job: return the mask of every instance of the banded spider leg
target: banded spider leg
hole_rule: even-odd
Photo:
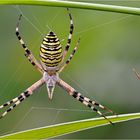
[[[72,96],[79,101],[88,107],[92,110],[94,111],[98,114],[103,117],[111,124],[113,124],[104,114],[99,111],[96,107],[98,107],[111,113],[114,115],[116,115],[116,113],[115,113],[111,110],[104,106],[100,104],[95,101],[91,100],[88,98],[81,95],[82,94],[78,92],[72,87],[61,79],[59,79],[59,81],[57,83],[58,85],[68,92],[68,94]]]
[[[37,61],[32,53],[27,47],[20,35],[19,30],[19,25],[22,15],[21,16],[20,14],[19,19],[17,23],[16,30],[16,35],[21,45],[25,52],[25,55],[26,57],[33,66],[36,66],[34,67],[42,73],[43,73],[43,70],[39,62]]]
[[[31,95],[32,95],[35,90],[36,90],[45,83],[44,78],[42,78],[36,82],[31,86],[28,88],[22,93],[17,97],[11,100],[0,106],[0,110],[1,109],[7,106],[11,106],[0,116],[0,119],[4,117],[7,113],[11,111],[23,101],[29,97]]]

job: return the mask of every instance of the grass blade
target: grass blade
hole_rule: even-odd
[[[61,7],[78,8],[82,9],[86,9],[95,10],[104,11],[120,13],[131,14],[136,15],[140,15],[140,8],[133,7],[119,6],[113,5],[99,4],[95,3],[79,2],[73,1],[57,0],[0,0],[0,5],[39,5],[44,6]]]
[[[79,131],[88,129],[93,128],[110,124],[108,121],[101,117],[99,118],[95,118],[82,120],[70,122],[58,124],[44,127],[33,129],[25,131],[15,133],[7,135],[0,137],[1,140],[4,139],[44,139],[51,138],[72,133]],[[129,114],[125,114],[116,116],[109,116],[108,119],[110,119],[113,123],[117,123],[131,120],[138,119],[140,118],[140,113],[133,113]]]

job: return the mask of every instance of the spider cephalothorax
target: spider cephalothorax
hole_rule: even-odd
[[[54,90],[56,83],[59,79],[58,73],[52,74],[54,75],[50,75],[46,72],[44,72],[43,77],[46,84],[47,89],[48,93],[49,100],[50,99],[52,99]]]
[[[72,17],[70,13],[67,14],[69,14],[70,22],[70,30],[66,46],[65,47],[64,51],[62,51],[62,48],[58,38],[54,32],[50,31],[44,38],[40,48],[40,59],[41,63],[38,62],[30,50],[28,49],[20,35],[19,30],[19,21],[21,20],[21,16],[20,14],[19,20],[17,24],[16,31],[16,35],[21,45],[25,51],[25,55],[31,64],[41,72],[42,76],[42,78],[33,84],[17,97],[11,100],[0,106],[0,110],[1,109],[9,105],[11,105],[8,110],[5,111],[0,117],[1,118],[3,118],[6,114],[12,110],[28,97],[34,93],[34,91],[44,84],[46,83],[49,99],[52,99],[53,95],[53,92],[56,84],[66,90],[68,94],[72,96],[79,101],[97,113],[102,116],[106,119],[111,123],[113,123],[111,121],[107,119],[105,115],[100,111],[97,108],[102,109],[107,111],[111,113],[113,113],[111,110],[100,104],[95,101],[83,96],[72,87],[61,79],[59,76],[59,74],[68,64],[71,60],[76,51],[79,44],[80,38],[78,41],[76,45],[68,59],[64,62],[63,62],[67,53],[69,49],[74,28],[73,23]]]

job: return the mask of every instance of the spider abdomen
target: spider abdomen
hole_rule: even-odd
[[[59,65],[62,60],[62,48],[59,41],[58,37],[51,31],[44,37],[44,38],[40,48],[40,57],[41,61],[43,64],[44,65],[48,67],[55,67]]]

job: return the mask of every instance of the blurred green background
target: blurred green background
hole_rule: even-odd
[[[132,71],[133,66],[140,72],[140,16],[136,16],[123,14],[89,10],[72,9],[70,9],[73,19],[75,28],[71,46],[69,53],[70,53],[79,37],[81,37],[80,45],[73,59],[67,68],[61,73],[60,77],[75,88],[84,95],[96,100],[112,109],[119,114],[125,113],[138,112],[140,111],[140,82],[136,77]],[[24,52],[19,43],[15,35],[15,28],[19,14],[22,12],[23,16],[20,27],[20,31],[25,41],[35,56],[39,59],[39,48],[43,37],[48,33],[50,28],[55,32],[60,39],[64,48],[69,31],[69,18],[65,8],[57,8],[38,6],[0,6],[0,76],[0,105],[16,96],[17,96],[28,87],[41,77],[40,73],[36,71],[24,56]],[[8,134],[9,133],[58,123],[90,118],[99,117],[96,113],[91,112],[90,110],[67,94],[63,89],[56,87],[53,100],[51,102],[48,98],[45,85],[34,93],[35,94],[25,101],[18,107],[11,112],[4,118],[0,122],[0,135]],[[140,138],[140,120],[137,120],[128,122],[116,124],[115,126],[105,126],[59,137],[60,138],[76,138],[82,139],[87,138],[113,138]],[[118,1],[100,1],[99,3],[119,5],[140,7],[140,2],[136,2],[126,1],[122,2]]]

